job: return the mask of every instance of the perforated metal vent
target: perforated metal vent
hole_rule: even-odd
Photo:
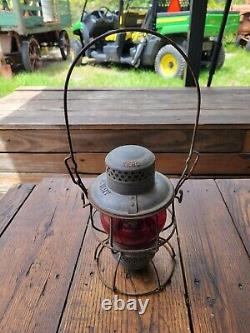
[[[148,179],[154,176],[154,168],[150,168],[142,170],[134,171],[122,171],[113,169],[109,167],[107,167],[106,170],[108,176],[115,181],[124,182],[124,183],[131,182],[140,182]]]
[[[145,216],[160,210],[168,205],[173,198],[174,192],[173,186],[167,178],[159,172],[155,172],[155,155],[145,147],[134,145],[125,145],[114,149],[105,157],[106,172],[97,177],[96,181],[93,182],[88,193],[88,198],[91,203],[96,209],[108,214],[108,215],[132,218],[136,216]]]

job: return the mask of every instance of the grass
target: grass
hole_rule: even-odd
[[[111,87],[138,88],[176,87],[182,87],[183,81],[179,79],[174,79],[166,80],[156,74],[153,70],[137,69],[126,67],[110,65],[96,65],[92,62],[75,69],[72,76],[71,87],[89,88],[96,87]],[[46,60],[45,65],[39,72],[33,73],[20,72],[11,79],[5,79],[0,76],[0,97],[12,92],[19,86],[36,86],[63,87],[67,71],[69,67],[69,62],[55,61],[50,61]],[[245,50],[237,48],[230,44],[227,48],[226,60],[222,69],[216,72],[212,86],[250,86],[250,54]],[[207,79],[208,73],[206,70],[201,72],[200,81],[201,86],[205,86]]]
[[[219,70],[216,73],[213,80],[212,86],[222,87],[243,86],[250,86],[250,53],[244,49],[238,48],[233,45],[228,45],[226,48],[226,59],[223,67]],[[201,73],[200,82],[202,86],[205,86],[206,84],[208,74],[206,70],[206,72]]]

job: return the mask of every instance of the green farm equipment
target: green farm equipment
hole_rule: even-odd
[[[73,33],[79,36],[79,39],[72,42],[72,49],[77,55],[81,48],[94,38],[101,34],[113,29],[125,27],[139,27],[151,29],[160,33],[170,38],[174,41],[185,51],[187,51],[187,39],[190,23],[189,1],[185,0],[150,0],[143,2],[144,7],[135,5],[139,2],[131,0],[119,0],[119,10],[113,11],[106,7],[96,10],[88,12],[86,0],[80,21],[76,22],[73,26]],[[125,33],[127,34],[114,35],[107,38],[87,52],[86,57],[93,58],[98,62],[110,62],[125,63],[137,67],[140,65],[150,67],[154,67],[156,72],[165,77],[182,77],[185,69],[185,61],[178,51],[172,45],[168,45],[158,38],[137,33]],[[202,56],[202,66],[209,66],[223,16],[223,11],[207,11],[206,22]],[[239,12],[230,12],[225,31],[236,33],[239,25]],[[217,68],[223,67],[225,56],[224,48],[222,46],[217,64]]]
[[[70,41],[66,29],[71,23],[71,18],[70,13],[69,0],[0,0],[0,68],[3,64],[14,68],[22,66],[28,71],[33,71],[40,68],[42,62],[41,55],[41,48],[59,46],[62,58],[67,60],[70,50]]]

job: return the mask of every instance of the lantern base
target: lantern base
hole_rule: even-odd
[[[142,253],[138,254],[137,252],[132,252],[128,254],[124,254],[121,249],[121,252],[119,252],[113,251],[113,255],[116,260],[120,260],[121,265],[125,268],[132,271],[140,270],[147,266],[148,266],[149,262],[152,260],[155,255],[155,251],[151,251],[144,254]]]
[[[130,296],[141,296],[159,292],[163,290],[170,281],[175,268],[175,253],[170,243],[166,242],[164,245],[160,246],[158,251],[150,254],[150,251],[148,254],[147,262],[143,262],[143,267],[140,266],[137,261],[141,259],[137,259],[132,270],[132,262],[127,262],[129,256],[125,253],[126,259],[123,252],[110,250],[108,246],[109,239],[106,239],[107,247],[103,241],[97,246],[95,254],[99,275],[104,285],[114,292]],[[137,268],[134,267],[138,264]]]

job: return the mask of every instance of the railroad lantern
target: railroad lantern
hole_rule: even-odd
[[[167,213],[166,210],[174,198],[174,188],[170,180],[160,173],[155,171],[155,157],[153,153],[147,149],[143,147],[132,145],[128,145],[119,147],[111,151],[107,156],[105,160],[106,164],[106,172],[97,177],[88,190],[88,197],[89,201],[100,213],[100,218],[102,226],[105,231],[110,237],[113,249],[121,252],[120,262],[129,269],[135,270],[143,268],[153,257],[159,242],[159,233],[163,230],[166,220]],[[145,249],[147,251],[137,251]]]
[[[98,244],[95,251],[95,257],[101,280],[109,289],[128,295],[143,295],[162,290],[170,280],[175,268],[175,253],[170,241],[176,230],[175,209],[175,200],[182,201],[182,195],[181,186],[190,176],[198,160],[198,154],[194,149],[200,113],[201,97],[199,85],[190,65],[187,57],[180,47],[168,38],[148,29],[132,28],[124,28],[108,32],[94,39],[86,46],[82,50],[74,60],[68,72],[65,83],[64,96],[64,113],[70,152],[69,156],[65,159],[65,163],[73,182],[81,188],[84,208],[89,207],[91,224],[96,234],[104,235],[104,239],[98,238]],[[185,59],[197,88],[197,105],[195,121],[190,149],[181,176],[174,187],[170,180],[164,175],[155,170],[155,155],[147,148],[136,145],[125,145],[113,149],[105,158],[106,170],[93,181],[88,190],[83,183],[75,156],[69,123],[67,94],[69,82],[72,72],[80,57],[95,43],[104,38],[116,33],[124,33],[129,32],[141,32],[145,37],[149,34],[161,39],[166,43],[173,45]],[[145,290],[133,292],[117,286],[117,278],[118,270],[122,268],[126,272],[140,272],[143,277],[144,271],[150,266],[154,273],[154,282],[148,289],[148,282],[145,283]],[[107,259],[102,266],[103,250],[114,260],[108,262],[114,266],[113,273],[104,277],[104,271],[112,271],[111,267],[106,267]],[[169,258],[168,264],[172,267],[166,270],[162,270],[162,266]],[[165,251],[160,260],[155,260],[161,251]],[[142,278],[142,285],[146,280]],[[126,287],[126,282],[121,285]]]

